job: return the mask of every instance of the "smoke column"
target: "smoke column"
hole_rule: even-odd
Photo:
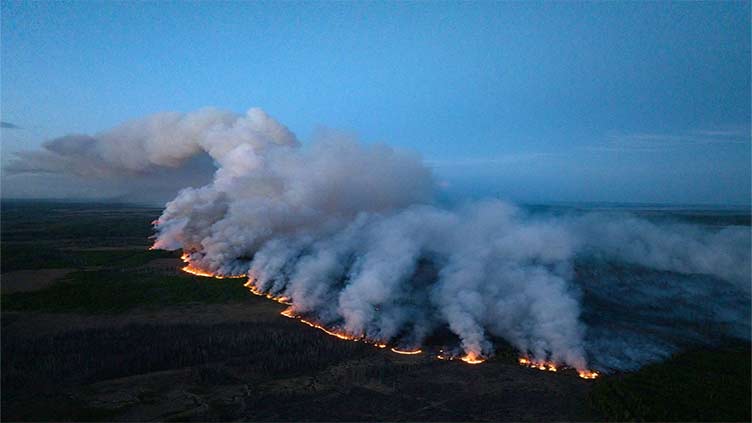
[[[14,165],[16,171],[75,172],[79,174],[126,173],[161,167],[178,167],[198,154],[208,154],[217,168],[211,184],[181,190],[156,222],[155,249],[183,250],[192,267],[215,275],[247,275],[254,291],[289,299],[292,313],[348,333],[408,348],[419,347],[429,335],[445,329],[457,336],[457,354],[486,358],[494,353],[494,343],[502,339],[533,359],[552,361],[580,369],[631,369],[664,357],[688,345],[702,345],[733,337],[749,341],[750,261],[749,227],[718,227],[651,221],[627,214],[601,213],[531,213],[497,200],[480,201],[448,209],[435,205],[433,176],[417,155],[378,144],[364,144],[346,136],[328,133],[302,147],[290,131],[258,108],[243,115],[209,109],[189,114],[162,114],[134,121],[95,137],[79,136],[52,140],[43,151],[22,154]]]

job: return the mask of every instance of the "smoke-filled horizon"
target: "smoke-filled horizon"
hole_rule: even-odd
[[[24,149],[7,153],[2,165],[3,199],[45,199],[83,201],[113,201],[162,206],[184,188],[204,186],[212,180],[216,167],[216,155],[206,151],[206,144],[213,142],[210,138],[226,135],[210,135],[204,140],[198,140],[200,132],[212,126],[222,127],[224,131],[242,131],[244,126],[263,125],[262,121],[269,118],[263,110],[255,108],[243,114],[210,107],[187,113],[164,112],[129,120],[112,128],[93,134],[70,134],[44,141],[38,149]],[[496,190],[488,191],[488,187],[463,171],[465,164],[429,160],[423,162],[433,175],[434,198],[439,197],[444,204],[461,204],[491,196],[513,202]],[[521,204],[550,204],[588,206],[693,208],[728,209],[749,210],[750,204],[661,201],[601,201],[590,199],[586,196],[575,200],[567,200],[554,196],[541,197],[537,200],[525,201]],[[333,137],[357,139],[352,133],[321,127],[312,136],[310,143]],[[300,144],[295,135],[284,126],[286,142]],[[499,167],[516,166],[517,159],[513,157],[497,163]],[[166,132],[176,139],[161,139]],[[511,190],[517,192],[524,189],[518,187]]]
[[[134,120],[93,136],[75,135],[50,140],[41,150],[20,153],[6,170],[17,174],[40,173],[97,181],[166,181],[185,187],[168,203],[157,222],[154,248],[184,251],[193,268],[215,275],[247,275],[252,290],[290,301],[291,313],[350,334],[414,349],[437,331],[450,331],[457,343],[444,346],[455,354],[479,358],[493,356],[496,342],[503,340],[534,359],[551,361],[580,369],[633,369],[690,345],[712,344],[727,338],[750,339],[750,235],[748,227],[711,227],[694,224],[650,221],[625,213],[599,212],[540,213],[533,215],[512,204],[489,198],[446,208],[437,199],[438,183],[432,171],[416,153],[379,144],[366,144],[349,135],[332,131],[323,132],[311,143],[301,144],[293,132],[261,109],[255,108],[242,115],[209,108],[186,114],[165,113]]]

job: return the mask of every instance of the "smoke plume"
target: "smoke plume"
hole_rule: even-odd
[[[208,154],[217,168],[209,185],[181,190],[157,220],[154,248],[184,251],[192,267],[216,275],[247,275],[254,291],[288,299],[292,313],[346,333],[405,347],[420,347],[431,334],[449,330],[456,338],[456,353],[488,358],[502,339],[530,357],[565,364],[576,368],[629,369],[663,357],[685,346],[716,342],[723,337],[749,339],[750,228],[733,226],[720,227],[653,221],[622,213],[534,213],[494,199],[447,208],[435,205],[433,176],[417,155],[380,144],[365,144],[343,135],[329,133],[303,146],[288,129],[259,109],[252,109],[244,116],[209,109],[189,114],[162,114],[135,121],[98,135],[64,137],[49,142],[42,151],[21,154],[12,171],[49,171],[82,175],[137,174],[159,168],[178,168],[197,155]]]
[[[190,113],[161,113],[131,121],[96,135],[74,134],[46,141],[40,150],[17,152],[14,160],[4,166],[6,194],[24,196],[26,190],[43,197],[101,197],[133,199],[148,201],[173,197],[180,187],[203,185],[210,181],[215,169],[213,163],[240,145],[259,151],[271,145],[298,145],[297,141],[292,133],[260,109],[251,109],[244,115],[209,108]]]

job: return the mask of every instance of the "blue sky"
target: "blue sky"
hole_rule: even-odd
[[[496,195],[518,201],[606,201],[670,203],[750,204],[750,2],[567,3],[441,2],[200,2],[2,2],[2,120],[24,129],[2,128],[3,162],[20,149],[33,148],[45,140],[69,133],[93,133],[142,115],[166,110],[189,111],[210,105],[241,112],[253,106],[263,107],[305,141],[321,126],[353,131],[367,141],[381,141],[419,151],[433,168],[448,193],[455,196]]]

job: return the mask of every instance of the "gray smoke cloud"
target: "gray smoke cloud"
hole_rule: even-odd
[[[131,174],[144,173],[159,167],[176,168],[200,152],[207,153],[216,160],[240,146],[257,150],[265,149],[269,145],[295,146],[299,143],[289,130],[258,108],[251,109],[244,115],[208,108],[187,114],[177,113],[161,113],[128,122],[93,136],[77,134],[54,139],[45,143],[42,150],[18,152],[16,159],[6,170],[17,173],[30,172],[68,173],[83,176],[107,176],[120,173]]]
[[[290,131],[256,107],[243,115],[210,108],[189,113],[161,113],[130,121],[111,129],[94,135],[74,134],[46,141],[40,150],[17,152],[12,160],[4,166],[6,196],[25,196],[25,192],[32,192],[35,196],[52,197],[120,197],[163,203],[165,198],[172,198],[178,190],[186,186],[201,186],[210,181],[215,170],[214,162],[239,146],[259,150],[269,145],[297,145],[298,141]]]
[[[177,169],[204,155],[217,167],[209,184],[181,189],[157,221],[154,248],[185,251],[192,267],[219,275],[248,275],[253,290],[289,300],[292,313],[351,334],[406,347],[420,347],[430,335],[447,330],[455,336],[457,353],[489,357],[501,339],[535,359],[553,361],[577,368],[628,369],[662,358],[686,345],[713,342],[724,336],[749,339],[750,232],[748,227],[718,227],[651,221],[627,214],[601,213],[533,213],[494,199],[447,208],[434,203],[435,185],[430,171],[416,154],[382,145],[361,143],[349,136],[329,132],[302,146],[289,130],[258,108],[242,115],[210,109],[188,114],[161,114],[137,120],[98,135],[64,137],[49,142],[42,151],[22,153],[12,167],[14,172],[52,172],[91,176],[149,173],[157,169]]]

